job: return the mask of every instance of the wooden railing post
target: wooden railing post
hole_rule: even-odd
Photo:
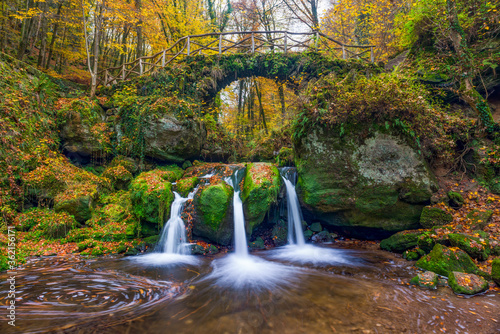
[[[219,55],[223,54],[222,53],[222,34],[220,34],[219,37]]]
[[[254,33],[252,32],[251,36],[252,46],[252,50],[251,48],[252,54],[255,53],[255,46],[254,37]]]
[[[142,75],[143,73],[143,71],[142,58],[139,58],[139,74]]]
[[[191,55],[190,54],[190,36],[188,36],[187,39],[187,56]]]
[[[345,45],[342,45],[342,57],[345,61],[346,57]]]
[[[287,53],[287,32],[285,32],[284,35],[284,52]]]
[[[166,50],[163,50],[162,59],[162,68],[165,67],[166,55]]]
[[[371,50],[371,63],[374,63],[374,49],[372,45]]]
[[[124,81],[126,77],[126,72],[125,74],[126,69],[125,68],[125,64],[122,64],[122,81]]]

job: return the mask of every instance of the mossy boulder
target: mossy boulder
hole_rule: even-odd
[[[294,162],[294,153],[292,148],[284,147],[282,147],[279,151],[277,158],[277,163],[279,167],[292,166]]]
[[[130,192],[120,191],[107,196],[105,196],[101,199],[101,203],[93,212],[92,217],[86,224],[101,232],[100,238],[117,240],[130,239],[140,236],[139,235],[141,227],[139,221],[133,212],[130,196]],[[111,232],[113,235],[109,236]]]
[[[92,212],[92,207],[97,199],[99,194],[96,186],[92,184],[75,184],[57,195],[54,200],[54,211],[59,212],[64,211],[75,217],[75,220],[81,223],[84,223],[91,218]]]
[[[471,220],[474,228],[477,229],[481,230],[485,228],[491,219],[493,215],[493,211],[491,210],[485,210],[473,209],[472,211],[467,214],[467,218]]]
[[[195,219],[193,226],[193,235],[206,238],[219,244],[226,245],[231,244],[233,231],[232,212],[233,188],[223,181],[220,181],[219,183],[207,186],[199,190],[195,197],[194,201],[197,214],[197,219]]]
[[[480,293],[488,290],[489,286],[488,282],[484,279],[476,275],[453,271],[448,277],[448,284],[452,289],[455,293],[460,294],[472,295]]]
[[[437,273],[437,274],[448,277],[452,271],[456,271],[468,273],[478,273],[478,269],[468,254],[457,248],[449,248],[440,244],[436,244],[430,253],[417,261],[415,265],[420,268]]]
[[[108,178],[113,186],[117,190],[127,190],[128,186],[133,178],[132,173],[122,166],[118,166],[114,167],[109,167],[103,172],[102,177]]]
[[[496,258],[498,259],[494,259],[492,263],[492,267],[491,276],[493,281],[499,286],[500,286],[500,258]]]
[[[447,194],[449,199],[449,203],[451,207],[456,208],[460,208],[464,204],[464,200],[463,196],[459,193],[457,192],[449,191]]]
[[[190,192],[195,188],[199,181],[199,178],[196,176],[191,176],[193,177],[189,177],[183,178],[177,181],[176,188],[178,193],[183,197],[187,197]]]
[[[119,155],[119,156],[114,157],[110,163],[109,163],[108,167],[112,168],[113,167],[118,167],[120,166],[124,168],[132,174],[134,174],[138,171],[138,167],[137,164],[134,159],[127,157]]]
[[[266,163],[252,163],[247,166],[247,168],[242,191],[240,195],[243,202],[246,224],[247,235],[251,235],[253,229],[262,223],[272,204],[276,204],[280,185],[280,178],[278,169],[273,165]]]
[[[490,247],[488,239],[475,237],[463,234],[457,234],[453,233],[448,235],[450,241],[452,246],[460,248],[472,257],[481,261],[485,261],[490,254]]]
[[[395,234],[388,238],[381,241],[380,246],[383,249],[391,252],[402,253],[406,250],[417,246],[417,242],[419,237],[424,233],[422,230],[409,230],[407,231],[402,231]]]
[[[426,254],[423,250],[417,247],[415,247],[415,248],[407,250],[403,253],[403,258],[409,261],[416,261]]]
[[[266,247],[264,241],[261,237],[259,237],[255,239],[255,241],[249,243],[249,248],[252,250],[259,250],[266,249]]]
[[[425,161],[411,146],[411,140],[392,130],[374,125],[344,125],[342,129],[327,129],[316,127],[303,136],[295,140],[295,162],[299,176],[297,189],[301,202],[317,220],[359,237],[375,238],[404,230],[419,228],[419,220],[422,209],[429,201],[437,186],[435,179]]]
[[[437,288],[438,280],[438,276],[435,272],[427,271],[423,273],[418,273],[415,277],[410,280],[410,284],[419,286],[420,287],[428,289],[435,289]]]
[[[425,228],[431,228],[437,226],[442,226],[447,224],[453,221],[453,216],[449,213],[442,209],[434,207],[424,207],[420,219],[420,224]]]
[[[20,226],[24,230],[28,231],[39,232],[40,236],[51,239],[64,238],[71,230],[75,229],[78,225],[77,221],[72,216],[65,212],[56,212],[50,209],[44,208],[34,208],[18,215],[15,220],[16,227]]]
[[[144,236],[148,236],[158,234],[169,215],[170,211],[170,206],[174,198],[172,191],[172,185],[170,181],[177,179],[171,171],[157,169],[148,172],[144,172],[138,175],[131,183],[129,188],[133,212],[141,222],[141,232]]]

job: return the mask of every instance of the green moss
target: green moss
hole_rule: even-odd
[[[445,225],[453,221],[453,216],[445,211],[439,208],[429,207],[424,207],[420,219],[420,224],[425,228],[431,228],[435,226],[440,226]]]
[[[410,280],[410,284],[419,286],[420,287],[428,289],[436,289],[437,287],[438,281],[438,277],[435,273],[430,271],[427,271],[423,273],[417,273],[419,274]]]
[[[426,253],[428,253],[432,250],[436,243],[437,235],[431,232],[426,232],[419,236],[417,242],[417,246],[421,249]]]
[[[410,230],[408,231],[404,231],[394,234],[390,237],[381,241],[380,246],[383,249],[388,251],[393,252],[401,253],[408,249],[415,247],[417,243],[418,238],[422,235],[423,231],[419,230]]]
[[[137,167],[133,159],[119,155],[119,156],[114,157],[110,163],[109,163],[108,167],[112,168],[113,167],[118,167],[120,166],[124,168],[133,175],[137,170]]]
[[[174,198],[172,191],[172,184],[168,180],[176,179],[176,175],[172,171],[158,170],[154,170],[147,172],[141,173],[138,177],[133,180],[129,188],[131,193],[131,201],[134,214],[140,219],[141,223],[150,223],[157,227],[158,233],[163,226],[165,219],[169,216],[170,206]]]
[[[448,194],[447,194],[450,201],[450,205],[453,207],[460,207],[463,205],[464,201],[463,197],[460,193],[451,191],[449,191]]]
[[[453,271],[457,271],[469,273],[477,273],[478,269],[468,254],[457,248],[451,249],[445,246],[438,244],[436,244],[431,252],[427,255],[422,257],[415,265],[420,268],[437,273],[444,276],[448,276]]]
[[[198,183],[200,179],[196,176],[191,176],[193,177],[186,177],[179,180],[177,182],[176,186],[177,190],[182,197],[187,197],[188,195],[194,188]]]
[[[169,165],[167,166],[163,166],[158,168],[158,170],[165,172],[167,172],[162,174],[162,177],[166,180],[170,182],[174,182],[183,177],[184,171],[182,168],[176,165]]]
[[[108,178],[115,189],[119,190],[123,190],[127,188],[129,184],[133,177],[131,173],[123,166],[117,166],[115,167],[109,167],[103,172],[102,177]]]
[[[91,228],[81,228],[77,229],[74,229],[69,232],[64,240],[66,242],[80,242],[85,240],[91,238],[93,232]]]
[[[215,185],[212,185],[202,190],[201,194],[198,201],[198,208],[202,214],[203,218],[203,224],[207,225],[214,231],[218,231],[222,223],[225,221],[228,208],[233,198],[233,188],[224,182],[221,182]]]
[[[282,147],[279,151],[276,161],[279,167],[292,166],[294,161],[294,153],[292,148],[284,147]]]
[[[462,234],[447,234],[452,246],[460,248],[472,257],[481,261],[485,261],[488,257],[490,253],[490,248],[488,239],[478,238]]]
[[[75,184],[57,195],[54,200],[54,211],[59,212],[64,211],[74,216],[75,220],[81,223],[84,223],[91,218],[92,211],[92,207],[98,196],[97,186],[90,184]]]
[[[422,249],[421,249],[417,247],[410,250],[406,250],[403,254],[403,258],[409,261],[416,261],[426,254],[425,253]]]
[[[275,224],[271,232],[273,241],[276,247],[280,246],[284,246],[287,242],[287,238],[288,234],[287,229],[287,224],[282,220],[281,220],[276,224]],[[312,235],[312,231],[308,230],[305,232],[309,231],[310,235],[311,237]]]
[[[494,259],[492,263],[492,267],[491,276],[493,281],[499,286],[500,286],[500,258],[496,258],[498,259]]]
[[[248,165],[244,181],[241,197],[243,202],[245,213],[245,217],[247,224],[246,228],[249,235],[252,233],[253,229],[264,221],[265,216],[273,203],[277,203],[277,198],[280,185],[280,179],[278,169],[270,164],[264,163],[253,163]]]
[[[489,286],[487,281],[481,277],[471,274],[462,273],[462,272],[453,271],[449,274],[448,279],[448,283],[454,292],[458,294],[462,294],[473,295],[488,290]]]
[[[74,218],[65,212],[55,212],[49,209],[35,208],[19,215],[16,219],[16,224],[26,227],[26,226],[30,226],[29,230],[38,234],[36,235],[52,239],[65,237],[68,233],[78,225]]]
[[[474,227],[481,230],[485,228],[493,215],[493,210],[475,209],[473,209],[472,211],[467,214],[467,218],[473,221]]]

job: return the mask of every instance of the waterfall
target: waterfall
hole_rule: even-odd
[[[234,180],[230,178],[226,178],[226,182],[233,187],[234,191],[233,199],[234,219],[234,234],[235,252],[237,256],[244,257],[248,256],[248,248],[245,229],[245,222],[242,201],[240,197],[240,191],[238,181],[238,171],[236,171],[234,175]]]
[[[304,233],[302,227],[302,215],[298,198],[296,192],[294,183],[292,183],[292,179],[294,181],[296,174],[287,172],[291,169],[287,168],[283,170],[284,177],[282,175],[286,188],[287,205],[288,227],[288,243],[291,245],[297,244],[295,245],[301,246],[305,245],[305,240]]]
[[[181,217],[184,203],[189,200],[194,198],[195,191],[192,191],[186,199],[182,197],[176,192],[174,192],[175,198],[171,206],[170,217],[163,229],[160,240],[156,248],[160,252],[168,254],[172,254],[189,255],[191,252],[187,241],[185,225]]]

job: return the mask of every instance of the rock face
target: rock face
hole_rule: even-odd
[[[346,131],[342,134],[318,128],[295,142],[295,161],[299,175],[298,189],[302,203],[316,219],[356,236],[377,238],[402,230],[418,228],[420,215],[425,204],[429,202],[433,193],[437,188],[436,181],[425,162],[410,145],[408,140],[383,128],[373,129],[358,126]]]
[[[381,241],[380,246],[383,249],[392,252],[402,253],[407,250],[416,246],[419,238],[424,232],[421,230],[410,230],[406,231],[402,231],[395,234],[388,238]]]
[[[206,139],[206,130],[204,125],[201,121],[194,120],[178,121],[174,116],[165,115],[160,118],[149,118],[144,126],[144,140],[145,144],[144,151],[145,156],[151,158],[161,161],[176,162],[182,162],[189,159],[194,159],[200,156],[202,147]]]

